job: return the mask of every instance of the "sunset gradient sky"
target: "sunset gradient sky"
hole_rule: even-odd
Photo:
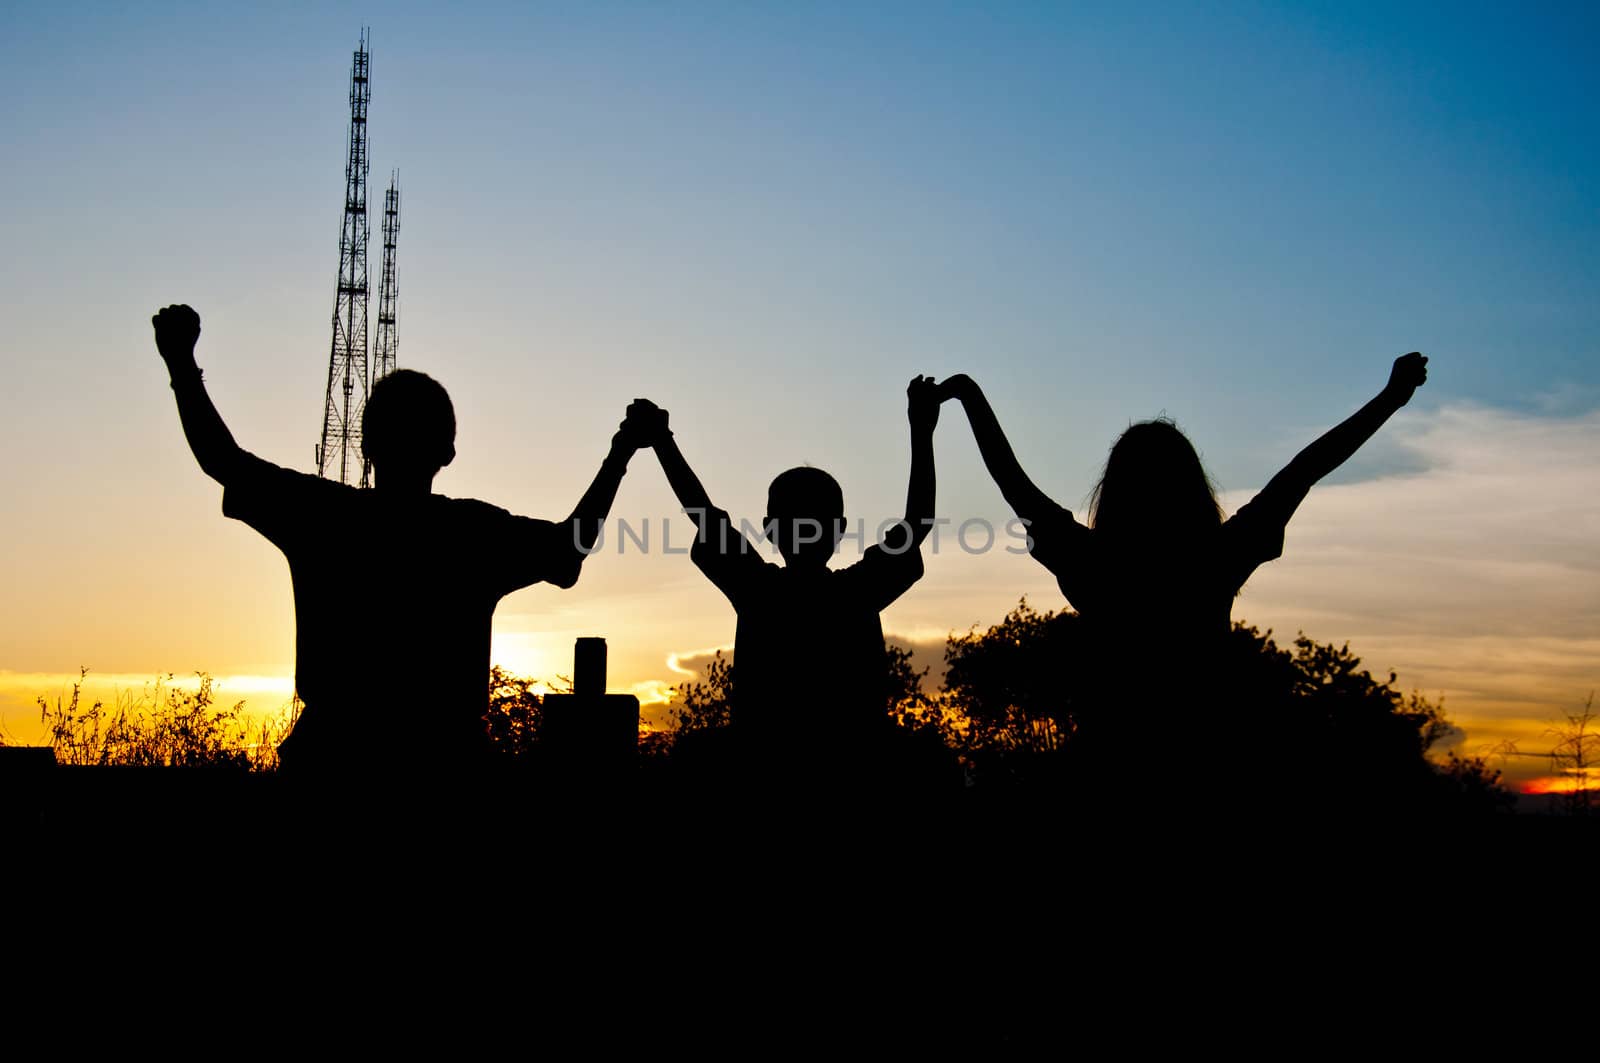
[[[458,458],[435,487],[535,516],[565,516],[589,480],[629,399],[646,395],[671,410],[678,441],[721,506],[756,519],[772,474],[801,462],[831,470],[868,526],[901,510],[909,452],[903,390],[912,374],[967,371],[984,384],[1026,467],[1063,504],[1080,509],[1113,438],[1130,421],[1166,412],[1190,432],[1232,511],[1302,445],[1376,393],[1398,353],[1430,354],[1430,383],[1361,455],[1311,495],[1289,530],[1285,556],[1250,580],[1234,617],[1339,643],[1443,704],[1473,751],[1510,739],[1529,752],[1600,683],[1600,110],[1600,10],[1589,5],[1226,4],[583,4],[387,5],[372,30],[372,183],[401,170],[399,363],[437,375],[458,407]],[[219,512],[220,492],[188,456],[147,322],[159,305],[188,301],[205,320],[198,354],[214,399],[242,445],[277,463],[308,470],[320,426],[342,200],[350,53],[371,12],[355,5],[61,4],[0,10],[5,178],[0,204],[0,308],[7,387],[1,389],[0,724],[8,741],[39,740],[35,695],[59,692],[85,664],[109,687],[203,668],[254,706],[277,707],[291,687],[293,614],[286,565],[271,545]],[[677,511],[651,455],[638,457],[613,515],[654,529],[653,549],[592,557],[576,590],[534,587],[504,599],[495,621],[495,660],[528,675],[566,673],[575,635],[608,637],[613,688],[655,697],[734,633],[732,610],[686,560],[660,551],[660,523]],[[884,626],[935,663],[946,632],[996,622],[1023,594],[1039,609],[1065,604],[1041,566],[999,548],[974,556],[946,541]],[[936,439],[942,516],[1008,519],[960,416],[945,416]]]

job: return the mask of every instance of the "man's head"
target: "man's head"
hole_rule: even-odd
[[[774,479],[769,489],[767,512],[763,522],[769,539],[775,544],[788,564],[825,565],[836,550],[845,528],[841,487],[833,477],[820,469],[799,466],[786,471]]]
[[[456,422],[452,404],[446,390],[430,376],[413,370],[398,369],[383,377],[373,386],[362,415],[362,445],[364,454],[381,476],[388,470],[391,478],[409,479],[425,475],[430,478],[453,460]]]

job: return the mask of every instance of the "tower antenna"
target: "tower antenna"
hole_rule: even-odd
[[[346,484],[356,480],[364,487],[368,485],[370,470],[360,448],[361,420],[369,390],[368,311],[368,252],[367,177],[368,173],[367,112],[370,98],[368,34],[364,28],[352,62],[349,99],[351,108],[346,169],[345,203],[340,235],[340,264],[332,322],[332,339],[321,440],[316,449],[317,475]]]
[[[382,228],[383,242],[382,270],[377,325],[373,346],[372,380],[374,384],[396,368],[397,360],[397,309],[396,256],[397,239],[400,228],[400,195],[398,185],[398,171],[392,171],[390,184],[385,194]]]

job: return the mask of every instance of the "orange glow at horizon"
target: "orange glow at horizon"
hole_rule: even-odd
[[[1542,776],[1523,782],[1519,793],[1530,795],[1569,794],[1592,791],[1600,795],[1600,786],[1596,786],[1596,779],[1588,773],[1576,775],[1552,776]]]

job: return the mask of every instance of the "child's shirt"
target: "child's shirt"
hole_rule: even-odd
[[[841,569],[799,569],[766,561],[724,510],[711,510],[690,554],[693,561],[730,601],[738,615],[733,672],[733,724],[752,740],[802,743],[806,735],[818,736],[826,744],[884,723],[888,688],[886,659],[880,613],[923,575],[921,552],[913,545],[897,552],[882,544],[868,548],[858,562]]]

